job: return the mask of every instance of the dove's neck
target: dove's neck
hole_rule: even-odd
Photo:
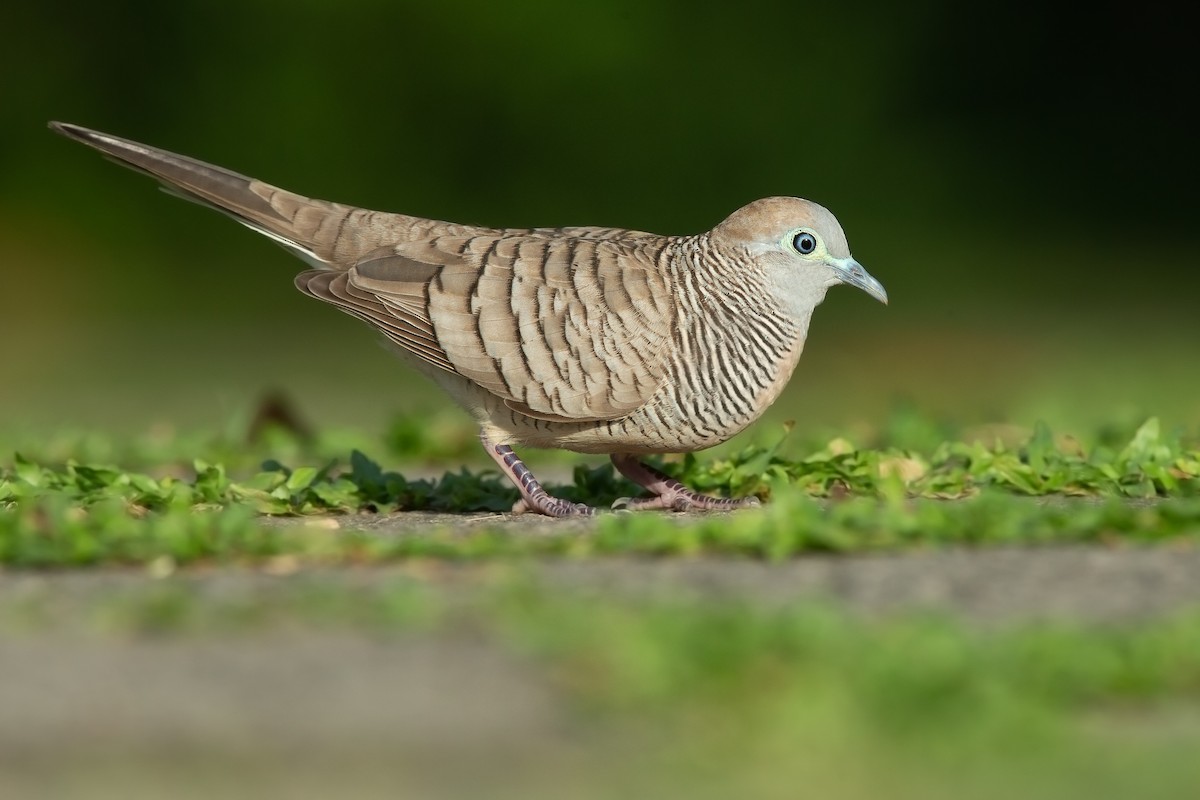
[[[755,260],[730,255],[715,247],[704,235],[680,241],[683,258],[672,259],[677,266],[673,281],[682,321],[688,321],[695,331],[704,331],[704,337],[727,348],[742,359],[765,365],[785,363],[791,360],[793,351],[803,342],[815,304],[807,287],[800,298],[771,284],[770,277]]]
[[[688,447],[708,447],[725,440],[755,421],[776,398],[792,374],[802,350],[811,309],[800,317],[780,305],[767,285],[760,266],[748,259],[731,258],[701,236],[673,241],[661,263],[668,265],[676,311],[675,344],[666,384],[672,408],[687,410],[683,418],[698,432]]]
[[[723,317],[730,315],[741,319],[747,324],[773,326],[793,338],[803,340],[815,307],[823,301],[828,287],[823,276],[800,274],[795,270],[764,269],[763,264],[748,253],[731,253],[711,242],[706,234],[678,241],[683,257],[675,260],[681,267],[673,277],[675,283],[700,313],[714,313]]]
[[[793,318],[806,331],[815,309],[824,300],[830,284],[826,269],[797,269],[789,266],[766,268],[762,277],[764,292],[780,309]]]

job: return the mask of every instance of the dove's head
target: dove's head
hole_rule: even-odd
[[[768,288],[783,307],[799,317],[807,317],[823,299],[828,288],[843,283],[858,287],[886,305],[888,301],[886,290],[852,256],[842,227],[832,213],[816,203],[794,197],[773,197],[755,201],[736,211],[711,231],[710,240],[719,249],[740,259],[749,258],[760,269]]]

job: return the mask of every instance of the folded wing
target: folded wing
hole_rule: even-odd
[[[602,229],[500,231],[482,230],[396,244],[370,254],[345,272],[310,270],[296,277],[297,287],[374,325],[396,344],[435,367],[463,375],[499,397],[517,412],[540,419],[581,421],[621,418],[646,403],[662,385],[675,318],[666,272],[659,260],[668,240],[648,234]]]

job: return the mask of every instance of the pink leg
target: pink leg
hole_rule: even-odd
[[[540,484],[511,448],[507,445],[498,445],[491,442],[482,431],[479,437],[486,451],[500,467],[503,473],[517,486],[522,498],[512,508],[514,515],[531,511],[553,517],[578,516],[590,516],[596,513],[595,509],[583,504],[578,504],[550,495]]]
[[[735,499],[715,497],[701,494],[689,489],[675,479],[627,454],[614,454],[609,457],[618,471],[630,480],[653,493],[653,497],[627,500],[623,507],[629,510],[668,509],[676,511],[699,510],[728,510],[761,505],[756,497]]]

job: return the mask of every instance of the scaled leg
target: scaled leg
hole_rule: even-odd
[[[544,489],[531,472],[523,463],[509,445],[494,444],[481,430],[480,440],[487,452],[500,467],[503,473],[517,486],[522,498],[512,508],[513,513],[537,512],[552,517],[576,516],[581,515],[589,516],[597,513],[594,508],[552,496]]]

